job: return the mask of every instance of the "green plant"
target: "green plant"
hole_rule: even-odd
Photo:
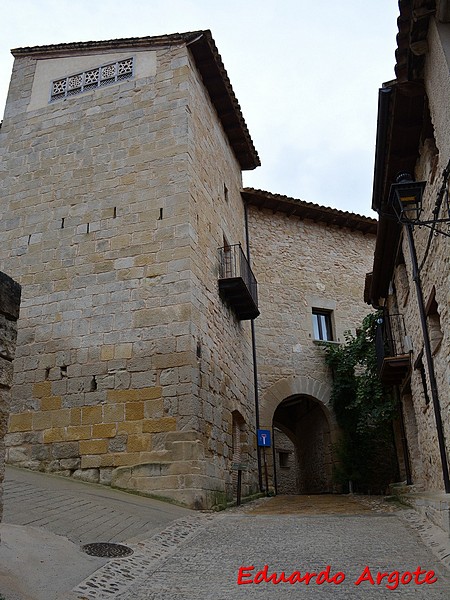
[[[361,327],[354,336],[346,331],[344,345],[325,344],[325,359],[333,373],[332,405],[342,432],[342,436],[336,449],[338,464],[335,470],[335,481],[345,487],[351,480],[354,491],[379,493],[384,491],[389,483],[396,478],[398,469],[393,438],[392,421],[396,412],[396,403],[393,394],[382,386],[378,376],[375,346],[375,335],[379,313],[371,313],[365,317]]]

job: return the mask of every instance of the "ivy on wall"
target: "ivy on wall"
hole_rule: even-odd
[[[398,480],[398,467],[393,436],[392,422],[396,414],[396,403],[394,395],[383,387],[378,376],[375,346],[375,335],[379,313],[370,313],[364,319],[355,336],[346,331],[344,345],[325,344],[325,359],[333,373],[333,385],[331,401],[342,435],[337,448],[338,465],[335,470],[335,481],[342,486],[343,491],[348,491],[351,485],[353,491],[361,493],[384,493],[389,483]]]

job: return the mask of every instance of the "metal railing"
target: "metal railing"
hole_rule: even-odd
[[[404,319],[403,315],[399,313],[390,314],[386,313],[380,318],[376,334],[376,346],[377,362],[380,369],[385,357],[394,357],[406,355],[412,350],[410,337],[406,335]]]
[[[257,308],[258,305],[257,286],[257,282],[246,257],[242,249],[241,244],[234,244],[225,246],[219,249],[219,279],[226,279],[241,278],[244,282]]]

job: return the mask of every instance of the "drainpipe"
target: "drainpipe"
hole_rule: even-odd
[[[259,405],[258,382],[257,367],[256,344],[255,330],[254,323],[254,319],[251,319],[251,331],[252,353],[253,367],[254,387],[255,419],[256,431],[258,431],[260,427]],[[251,269],[248,223],[248,213],[246,204],[244,201],[245,231],[247,258],[250,267]],[[260,492],[264,491],[263,490],[261,454],[261,450],[257,443],[257,445],[258,480]]]

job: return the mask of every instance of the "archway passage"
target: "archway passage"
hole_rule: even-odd
[[[329,493],[333,491],[332,478],[332,464],[333,460],[329,418],[322,403],[312,397],[303,395],[294,395],[281,402],[275,411],[273,419],[274,435],[274,447],[277,477],[277,490],[279,494],[312,494]]]

